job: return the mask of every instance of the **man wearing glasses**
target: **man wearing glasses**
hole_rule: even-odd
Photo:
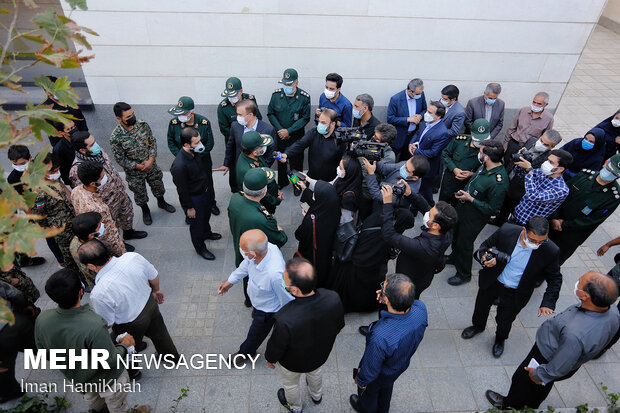
[[[475,255],[480,257],[480,262],[484,267],[479,274],[479,290],[477,294],[471,326],[464,329],[461,335],[462,339],[469,339],[483,331],[486,325],[490,309],[495,300],[499,299],[496,318],[497,327],[495,341],[492,351],[493,357],[500,358],[504,349],[504,342],[508,337],[513,322],[523,307],[527,305],[538,280],[547,280],[547,285],[537,316],[553,314],[562,283],[559,260],[559,249],[548,237],[549,225],[545,217],[533,216],[524,227],[508,223],[502,226],[483,243]],[[505,254],[505,256],[498,255],[493,249]],[[491,253],[494,257],[489,259]]]

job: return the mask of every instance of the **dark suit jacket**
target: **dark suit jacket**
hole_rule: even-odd
[[[407,121],[409,114],[406,90],[402,90],[390,98],[387,113],[387,121],[396,127],[397,131],[397,136],[390,146],[395,149],[399,149],[407,144],[407,132],[409,125]],[[422,114],[427,110],[427,106],[424,91],[419,99],[416,100],[416,114]]]
[[[450,139],[458,135],[463,127],[466,115],[465,109],[463,107],[457,100],[448,111],[444,117],[443,120],[445,124],[449,131]]]
[[[430,166],[429,170],[424,177],[426,179],[434,177],[441,173],[441,153],[450,141],[449,131],[442,120],[441,120],[427,132],[422,139],[420,146],[416,149],[415,154],[424,156],[429,159]],[[426,126],[426,124],[423,120],[419,125],[418,129],[409,143],[410,144],[421,141],[419,140]]]
[[[466,133],[471,133],[471,127],[474,121],[481,118],[485,118],[485,104],[486,106],[484,95],[480,96],[469,100],[465,109],[466,113],[465,123]],[[490,122],[490,137],[495,138],[499,133],[503,127],[504,113],[504,109],[505,105],[504,101],[498,98],[496,102],[492,106],[492,110]]]
[[[522,307],[526,305],[534,291],[536,280],[547,280],[547,287],[540,306],[555,309],[562,283],[562,276],[560,272],[560,249],[548,238],[539,248],[533,251],[517,288],[516,297],[518,304]],[[495,247],[499,250],[510,255],[519,239],[522,230],[521,226],[506,223],[481,244],[480,249]],[[485,267],[479,271],[479,285],[481,289],[489,287],[498,278],[506,266],[499,264],[489,268]]]
[[[232,164],[234,166],[242,150],[241,142],[244,131],[244,127],[237,122],[233,122],[230,131],[230,136],[227,143],[224,161],[223,165],[230,168]],[[272,152],[277,150],[277,134],[275,130],[272,126],[265,122],[258,120],[256,131],[261,134],[267,134],[272,136],[273,142],[267,149],[264,157],[268,164],[272,166],[273,160]]]

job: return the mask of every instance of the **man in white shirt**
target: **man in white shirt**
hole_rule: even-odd
[[[145,336],[151,339],[158,353],[162,355],[172,354],[176,360],[179,356],[178,352],[169,334],[158,306],[164,302],[164,294],[159,288],[159,279],[157,271],[154,266],[138,253],[126,253],[118,257],[111,256],[105,245],[97,239],[93,239],[81,245],[78,251],[79,260],[88,268],[96,273],[95,286],[90,293],[90,302],[95,312],[102,317],[117,335],[127,332],[135,338],[137,352],[146,349],[146,343],[141,340]]]
[[[240,251],[244,259],[236,270],[232,272],[228,279],[220,284],[218,288],[218,294],[223,295],[235,284],[239,282],[245,277],[249,277],[247,292],[253,305],[252,322],[246,340],[241,344],[238,354],[249,356],[254,356],[258,348],[269,333],[274,323],[274,315],[286,304],[295,298],[287,292],[283,282],[283,273],[285,269],[285,262],[279,249],[276,245],[269,243],[264,232],[256,228],[243,233],[239,242]]]

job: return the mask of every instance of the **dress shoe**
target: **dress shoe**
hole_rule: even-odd
[[[283,388],[279,388],[277,392],[277,396],[280,403],[283,406],[288,410],[292,412],[293,412],[292,408],[286,399],[285,392]]]
[[[135,247],[133,245],[126,243],[124,243],[125,248],[127,252],[133,252],[135,251]]]
[[[247,298],[246,298],[244,302],[245,307],[250,308],[252,307],[251,301]]]
[[[359,403],[359,396],[356,394],[351,394],[349,400],[351,406],[356,412],[360,412],[361,410]]]
[[[174,213],[176,210],[174,207],[166,202],[163,197],[159,198],[158,199],[158,207],[161,209],[163,209],[170,213]]]
[[[5,396],[0,397],[0,404],[6,403],[7,402],[21,397],[26,394],[24,392],[20,390],[20,391],[17,392],[11,395]]]
[[[140,344],[135,346],[135,347],[136,352],[141,352],[145,350],[148,346],[148,343],[144,341],[143,340]]]
[[[451,277],[447,280],[450,285],[457,286],[471,281],[471,276],[469,277],[462,277],[458,274]]]
[[[499,358],[503,354],[504,348],[504,340],[500,340],[496,339],[492,349],[492,353],[495,358]]]
[[[487,399],[492,405],[496,407],[503,408],[503,406],[504,396],[500,395],[500,394],[489,389],[485,391],[485,395]]]
[[[211,233],[210,235],[205,238],[205,240],[218,240],[222,238],[222,235],[218,233]]]
[[[198,253],[198,255],[199,255],[206,260],[215,260],[215,256],[209,250],[205,249],[204,251]]]
[[[369,328],[368,326],[364,325],[365,326],[360,326],[358,329],[358,331],[361,335],[366,336],[368,334]]]
[[[462,331],[461,337],[464,339],[470,339],[472,338],[483,331],[479,329],[474,326],[469,326]]]
[[[152,223],[152,217],[148,205],[143,205],[145,206],[141,206],[143,218],[143,223],[146,225],[151,225]]]
[[[220,210],[216,204],[213,204],[211,208],[211,213],[216,216],[219,215],[220,215]]]
[[[124,230],[123,233],[123,238],[124,240],[137,239],[142,239],[146,237],[147,237],[148,233],[145,231],[137,231],[133,229],[128,229],[130,230]]]
[[[38,256],[34,257],[26,257],[26,259],[20,261],[20,266],[23,267],[32,266],[36,266],[44,264],[47,260],[43,257],[39,257]]]

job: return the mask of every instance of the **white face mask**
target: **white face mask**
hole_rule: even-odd
[[[236,104],[239,100],[239,97],[237,96],[233,96],[235,97],[229,97],[228,99],[232,104]]]
[[[428,123],[432,123],[435,120],[433,115],[428,112],[427,111],[424,115],[424,121]]]
[[[180,122],[184,123],[188,122],[191,118],[191,113],[184,115],[179,115],[178,118]]]
[[[29,162],[26,162],[26,163],[22,165],[18,165],[12,164],[12,168],[17,171],[20,172],[25,172],[28,168]]]
[[[253,262],[255,258],[256,257],[251,258],[249,257],[249,253],[245,253],[241,247],[239,247],[240,255],[241,253],[242,257],[246,258],[250,261]]]
[[[59,171],[53,174],[48,175],[47,178],[54,181],[60,178],[61,174]]]
[[[240,125],[245,126],[249,123],[245,120],[245,116],[242,116],[238,115],[237,117],[237,121]]]
[[[345,171],[340,168],[340,166],[336,167],[337,177],[342,179],[343,178],[345,177]]]
[[[450,101],[449,101],[442,99],[440,101],[445,107],[449,107],[450,105]]]
[[[259,156],[261,156],[265,154],[267,149],[267,147],[265,146],[261,146],[259,149],[258,157]]]
[[[326,89],[325,88],[324,93],[327,99],[333,99],[335,97],[336,93],[336,91],[332,91],[328,89]]]
[[[580,303],[582,302],[582,299],[578,296],[577,291],[582,291],[578,288],[579,280],[577,280],[574,286],[574,288],[573,292],[575,296]]]
[[[100,237],[104,235],[105,231],[105,226],[103,222],[101,222],[100,226],[97,232],[96,237]]]
[[[104,186],[108,181],[108,177],[107,174],[104,174],[104,175],[98,186],[100,188]]]
[[[197,146],[193,148],[192,147],[192,151],[196,153],[200,153],[204,152],[205,148],[205,146],[201,143],[203,142],[199,142]]]
[[[612,126],[616,127],[620,127],[620,119],[613,119],[611,120]]]
[[[426,228],[430,228],[429,224],[430,218],[430,210],[426,212],[423,217],[423,224]]]
[[[553,170],[556,168],[550,163],[551,162],[547,160],[542,164],[540,168],[543,173],[547,176],[548,176],[554,173]]]
[[[532,104],[531,103],[531,108],[532,112],[537,113],[542,112],[544,108],[545,107],[536,106]]]
[[[534,250],[538,249],[539,245],[530,241],[525,233],[524,234],[524,243],[526,247],[531,249]]]
[[[480,163],[484,164],[485,162],[485,155],[479,152],[478,155],[478,159]]]
[[[542,140],[538,140],[535,145],[534,147],[535,151],[540,152],[545,152],[549,150],[541,141]]]

